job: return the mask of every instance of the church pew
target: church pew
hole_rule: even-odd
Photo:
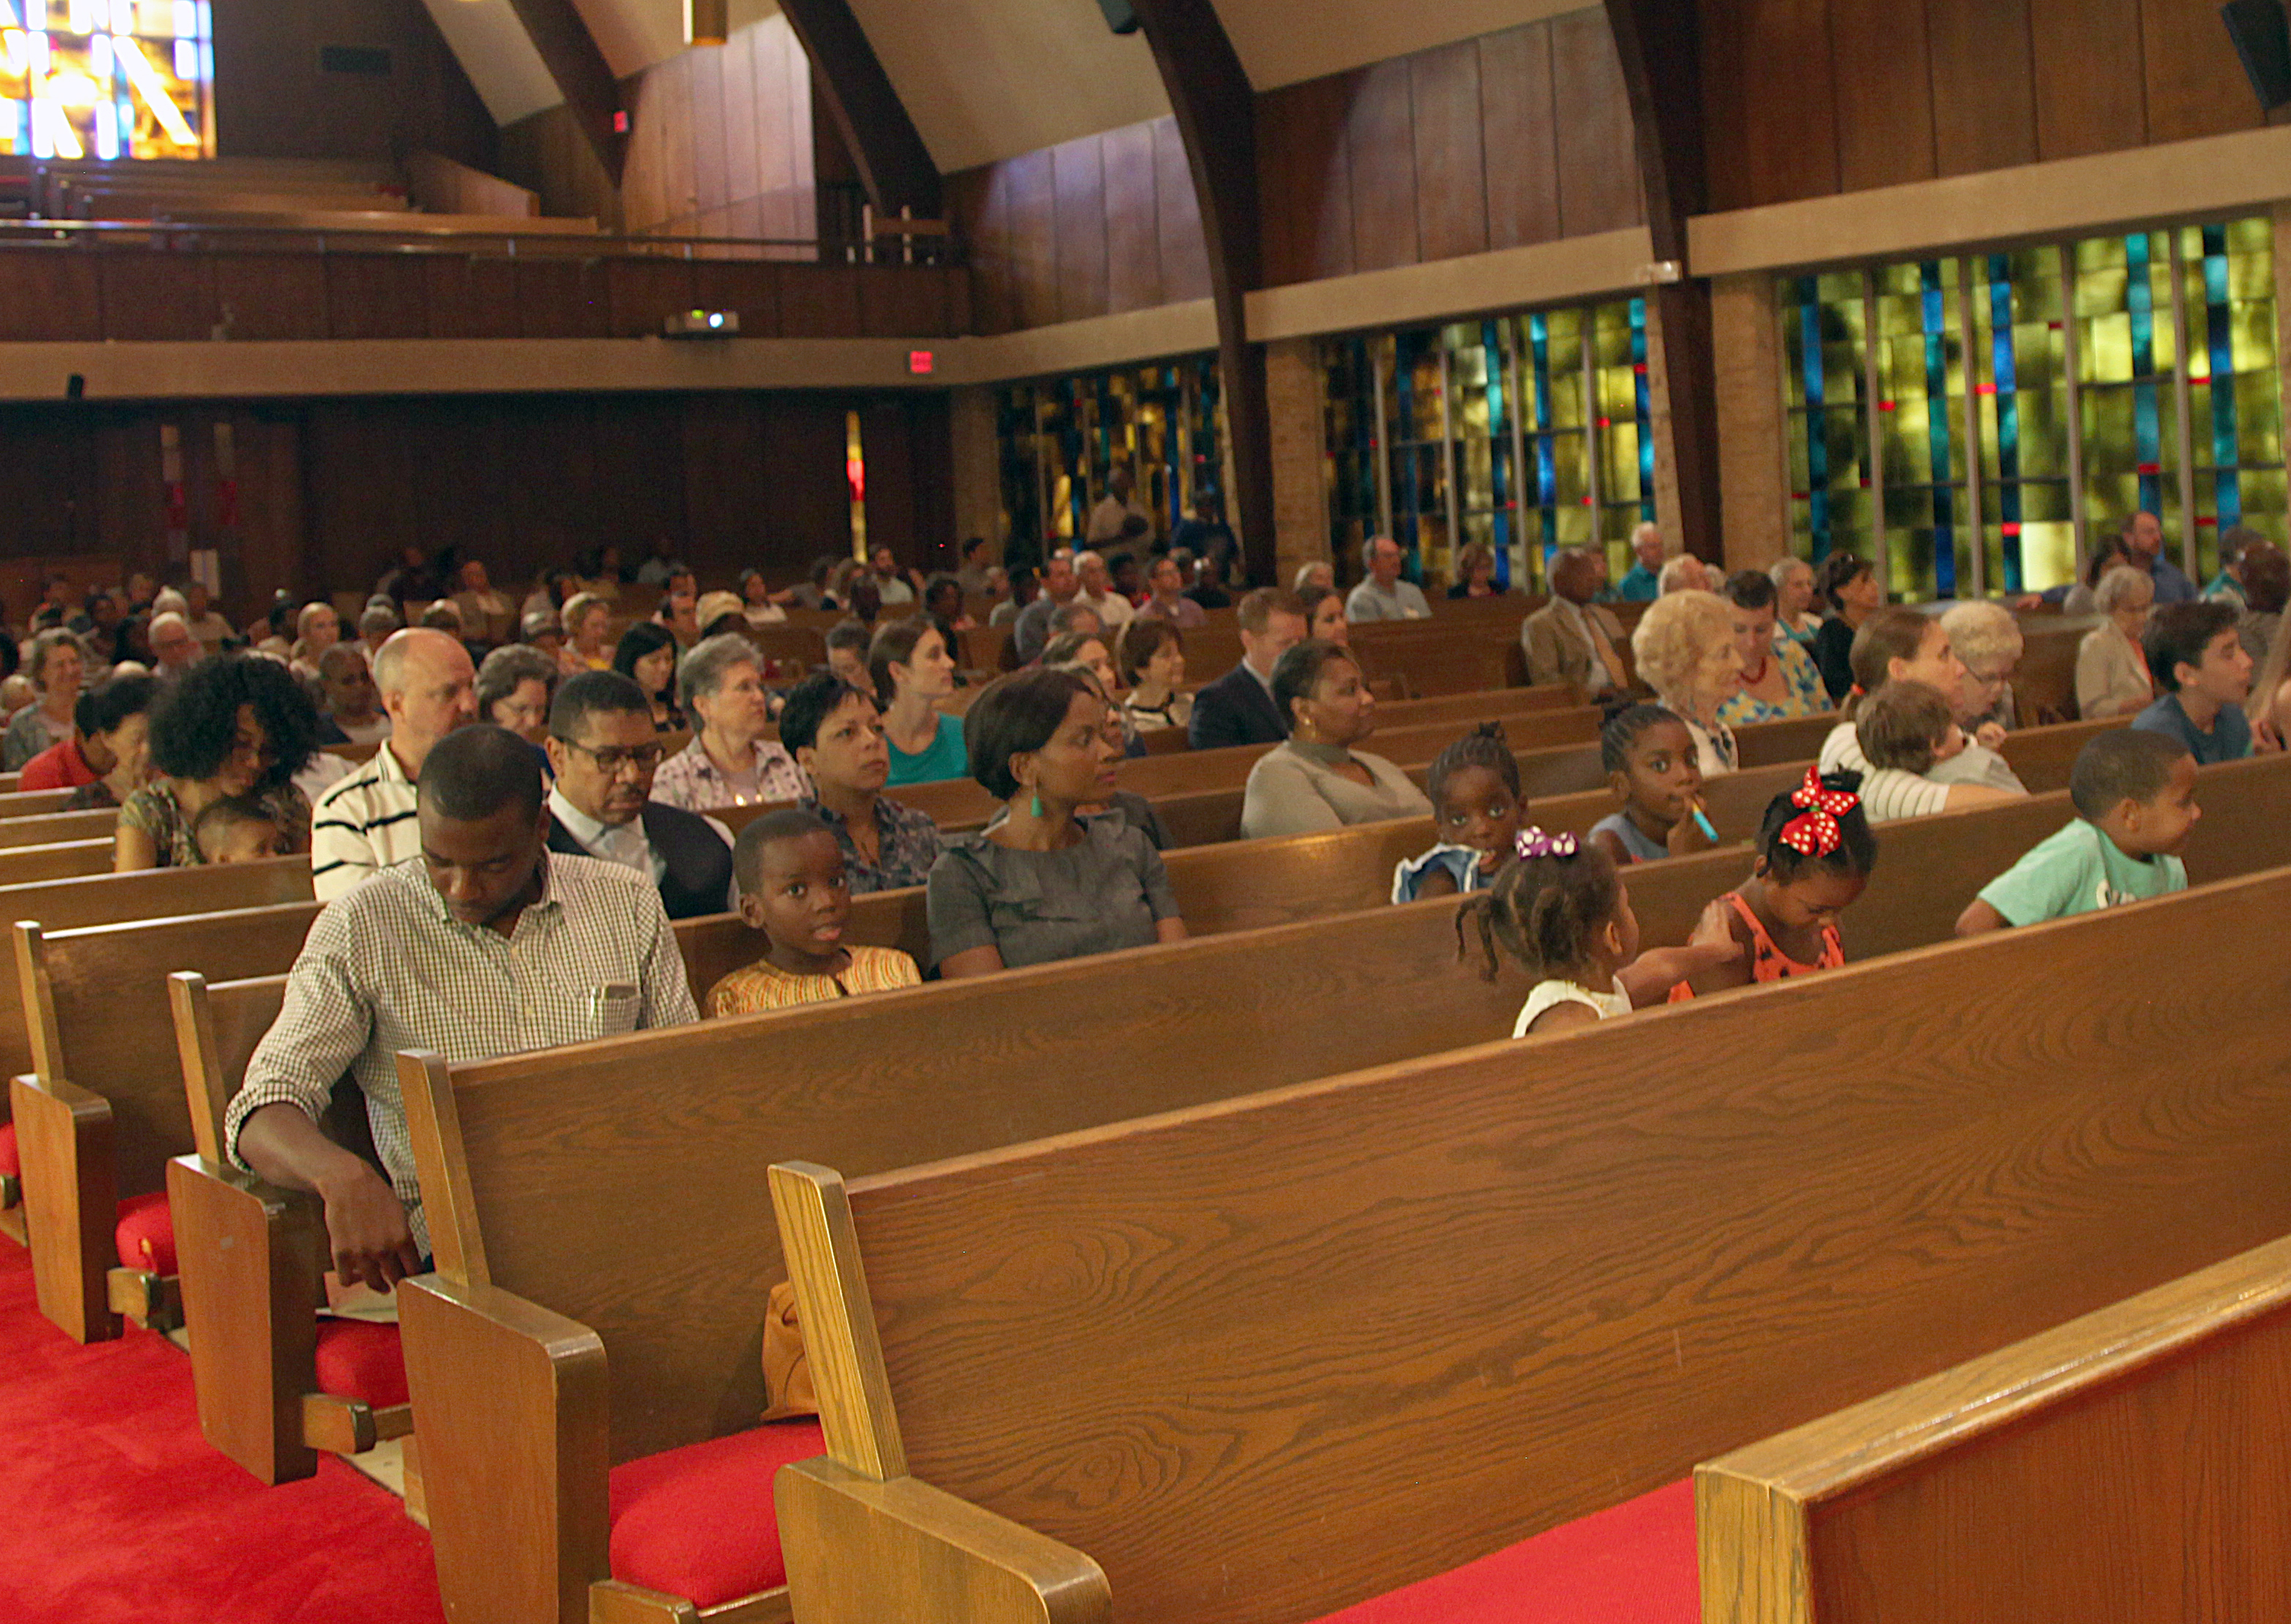
[[[165,1159],[193,1143],[167,1013],[165,977],[185,967],[220,976],[281,973],[290,967],[318,905],[301,902],[44,933],[38,924],[19,921],[14,929],[18,980],[34,1061],[33,1070],[11,1081],[12,1116],[23,1168],[23,1194],[39,1305],[44,1315],[83,1343],[118,1334],[120,1315],[166,1324],[176,1313],[171,1270],[122,1263],[115,1236],[126,1201],[134,1213],[156,1204],[164,1188]]]
[[[57,812],[9,818],[0,821],[0,847],[18,847],[110,837],[117,824],[117,808],[101,808],[80,812]]]
[[[25,884],[78,876],[91,876],[111,872],[116,844],[108,833],[100,838],[71,840],[25,846],[0,846],[0,884]]]
[[[2279,1556],[2284,1483],[2291,1475],[2291,1430],[2284,1426],[2284,1372],[2291,1366],[2291,1240],[2279,1239],[1695,1468],[1704,1624],[1936,1624],[1960,1619],[2211,1620],[2291,1616],[2291,1589]]]
[[[280,1012],[284,975],[209,984],[203,976],[184,971],[169,976],[169,993],[196,1150],[169,1163],[166,1181],[181,1269],[180,1279],[201,1431],[213,1445],[268,1485],[312,1476],[319,1452],[352,1454],[412,1432],[395,1325],[318,1317],[329,1256],[322,1204],[310,1194],[280,1188],[234,1167],[223,1149],[224,1111],[256,1044]],[[326,1124],[335,1137],[373,1156],[361,1094],[345,1084]]]
[[[69,788],[0,793],[0,820],[60,812],[74,791]]]
[[[856,1006],[816,1006],[454,1068],[405,1056],[399,1068],[439,1273],[401,1291],[402,1325],[442,1586],[458,1619],[581,1618],[590,1584],[606,1580],[604,1483],[607,1466],[744,1428],[761,1406],[756,1348],[763,1292],[778,1275],[776,1236],[752,1174],[757,1160],[799,1155],[865,1172],[1102,1124],[1506,1036],[1526,987],[1515,973],[1489,984],[1457,958],[1453,903],[1427,900],[886,995],[856,1020]],[[2061,796],[1894,825],[1868,897],[1846,916],[1852,952],[1876,953],[1946,940],[1965,900],[2066,814]],[[2208,864],[2234,873],[2291,859],[2291,836],[2272,812],[2291,783],[2291,761],[2207,769],[2243,783],[2204,791],[2223,839]],[[1648,941],[1683,941],[1708,900],[1743,877],[1747,854],[1738,846],[1634,869],[1631,893]],[[510,1549],[491,1509],[505,1500],[543,1507]],[[644,1113],[627,1111],[629,1078],[647,1078]]]
[[[2102,622],[2099,617],[2079,617],[2070,620],[2054,617],[2037,621],[2022,620],[2023,652],[2011,680],[2021,725],[2026,727],[2076,718],[2074,669],[2078,651],[2085,635]]]
[[[830,1452],[779,1471],[776,1497],[794,1613],[808,1624],[869,1620],[1096,1620],[1200,1624],[1320,1618],[1669,1486],[1644,1513],[1691,1543],[1682,1483],[1695,1464],[2291,1232],[2291,1087],[2275,1012],[2291,991],[2291,964],[2250,950],[2291,905],[2291,871],[2279,870],[2142,907],[1958,942],[1523,1044],[1494,1044],[853,1180],[811,1164],[775,1166],[771,1180]]]
[[[17,792],[20,787],[20,772],[0,773],[0,794]]]
[[[309,900],[312,894],[309,858],[298,855],[240,864],[102,874],[42,883],[0,884],[0,922],[31,921],[49,932],[145,919],[166,918]],[[21,988],[0,1003],[0,1076],[13,1076],[34,1064]]]

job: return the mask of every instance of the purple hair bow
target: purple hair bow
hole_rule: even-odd
[[[1569,858],[1578,854],[1580,842],[1573,833],[1548,834],[1539,827],[1530,827],[1515,836],[1515,852],[1522,860],[1546,857]]]

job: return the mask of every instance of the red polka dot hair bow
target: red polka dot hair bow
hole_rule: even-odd
[[[1824,857],[1837,851],[1843,841],[1837,819],[1858,808],[1861,799],[1855,792],[1824,788],[1817,767],[1809,769],[1805,783],[1790,793],[1791,804],[1804,810],[1786,822],[1777,836],[1781,843],[1807,857]]]

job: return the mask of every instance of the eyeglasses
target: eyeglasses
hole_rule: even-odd
[[[591,748],[559,735],[559,742],[591,757],[599,770],[608,775],[615,774],[625,766],[633,764],[640,771],[651,771],[662,764],[666,753],[663,746],[655,743],[629,747]]]

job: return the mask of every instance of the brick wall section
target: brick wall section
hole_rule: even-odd
[[[1718,422],[1724,426],[1719,445],[1724,561],[1728,570],[1766,566],[1789,551],[1788,466],[1781,387],[1780,330],[1773,308],[1773,280],[1767,275],[1754,273],[1715,278],[1712,286],[1712,338]]]
[[[1330,524],[1325,478],[1325,436],[1322,382],[1315,341],[1308,338],[1273,341],[1266,348],[1267,396],[1270,407],[1278,580],[1285,585],[1301,564],[1330,556]]]

